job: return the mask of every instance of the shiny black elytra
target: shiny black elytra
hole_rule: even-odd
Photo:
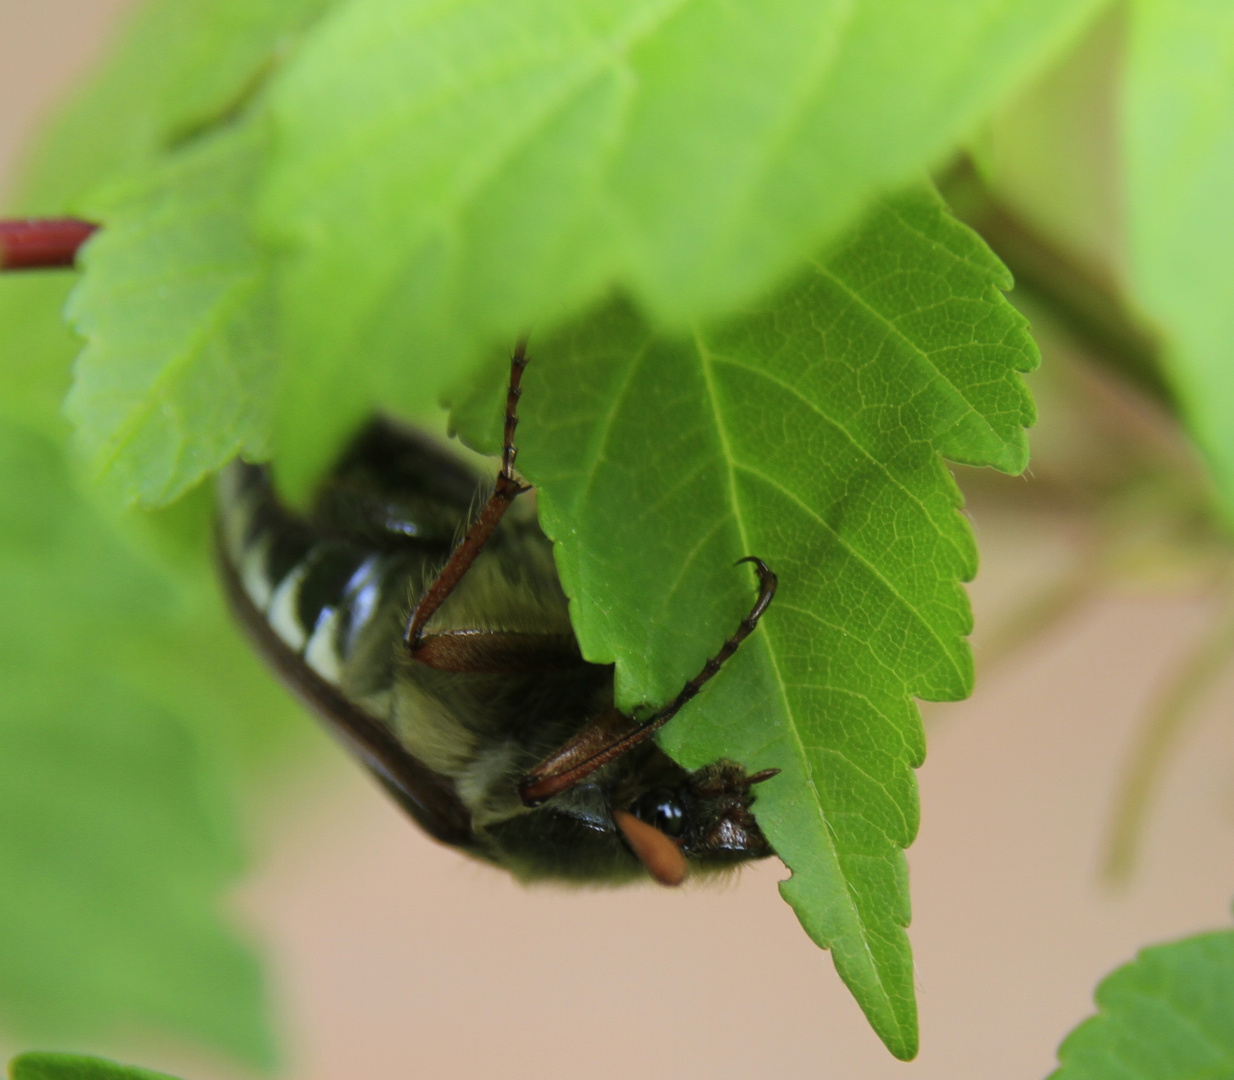
[[[720,868],[772,853],[750,810],[753,785],[773,776],[776,769],[747,776],[743,766],[725,759],[689,773],[660,751],[650,736],[699,692],[754,629],[775,593],[776,577],[761,560],[750,558],[761,582],[758,600],[731,638],[669,705],[640,724],[613,707],[613,668],[586,662],[580,654],[547,541],[514,471],[517,410],[526,353],[522,343],[512,358],[501,469],[478,513],[472,511],[485,482],[456,456],[424,436],[384,419],[373,419],[350,445],[302,517],[279,504],[265,468],[234,462],[220,477],[218,524],[221,573],[230,603],[260,651],[293,690],[343,738],[406,811],[435,839],[507,868],[519,877],[615,882],[647,874],[668,885],[684,879],[687,867]]]

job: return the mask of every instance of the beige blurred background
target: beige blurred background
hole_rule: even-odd
[[[920,774],[924,826],[910,854],[923,1049],[916,1063],[895,1063],[872,1035],[824,955],[813,948],[776,892],[780,866],[765,863],[718,890],[600,892],[529,891],[426,840],[347,762],[336,756],[272,814],[255,840],[254,874],[234,899],[237,915],[263,943],[275,986],[289,1079],[468,1077],[491,1071],[511,1080],[550,1076],[915,1078],[919,1080],[1030,1080],[1050,1071],[1059,1039],[1090,1011],[1094,982],[1146,943],[1228,924],[1234,876],[1234,671],[1215,682],[1181,739],[1154,804],[1139,872],[1127,888],[1112,889],[1099,876],[1114,794],[1144,712],[1215,616],[1215,602],[1201,580],[1183,575],[1165,585],[1101,588],[1066,619],[980,679],[971,701],[927,708],[929,759]],[[0,178],[44,110],[95,55],[123,0],[0,0]],[[973,511],[984,563],[972,591],[979,637],[1079,559],[1075,523],[1056,513],[1016,514],[978,500]],[[198,1050],[134,1037],[97,1050],[196,1080],[243,1075]]]

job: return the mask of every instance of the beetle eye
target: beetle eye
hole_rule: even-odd
[[[670,837],[680,837],[685,829],[685,808],[675,793],[666,789],[653,789],[640,797],[631,808],[631,812],[638,818]]]

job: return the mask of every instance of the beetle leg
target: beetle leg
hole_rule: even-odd
[[[576,668],[585,665],[573,634],[545,634],[479,630],[454,630],[422,636],[414,658],[438,670],[474,673],[501,673],[520,674]]]
[[[434,580],[421,596],[409,617],[404,636],[404,644],[412,656],[432,664],[431,655],[423,655],[427,642],[423,632],[426,624],[459,583],[499,524],[514,498],[531,488],[514,477],[514,463],[517,453],[514,437],[518,422],[517,405],[521,394],[520,381],[527,362],[525,338],[517,344],[511,363],[506,406],[502,463],[493,492]]]
[[[760,593],[754,607],[719,651],[666,707],[631,729],[632,720],[612,709],[601,714],[567,743],[526,775],[519,783],[520,796],[525,805],[534,806],[570,788],[602,766],[626,753],[650,737],[688,703],[714,675],[753,631],[775,595],[778,579],[762,560],[751,556],[738,561],[754,563],[760,580]],[[617,724],[613,714],[625,721],[625,725]]]

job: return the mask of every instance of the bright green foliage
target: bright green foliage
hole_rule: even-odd
[[[753,298],[857,217],[872,194],[903,183],[939,160],[1011,83],[1063,41],[1097,5],[1089,0],[992,0],[988,3],[796,0],[769,5],[669,0],[475,0],[463,3],[356,0],[333,10],[270,88],[279,149],[262,202],[263,223],[273,237],[294,247],[282,278],[287,348],[296,361],[279,397],[278,441],[286,475],[299,482],[329,456],[335,438],[374,396],[405,409],[431,396],[441,379],[423,378],[416,354],[428,354],[446,374],[485,346],[512,341],[526,326],[544,330],[618,283],[658,320],[676,328]],[[325,402],[347,423],[323,430]]]
[[[240,869],[235,827],[226,808],[228,740],[202,740],[204,711],[226,732],[232,721],[218,712],[229,702],[225,685],[189,708],[175,709],[165,698],[178,673],[157,661],[179,646],[181,673],[190,666],[186,649],[197,642],[181,628],[184,599],[172,585],[120,541],[107,521],[75,494],[57,449],[44,438],[7,423],[0,427],[0,579],[6,617],[0,628],[0,899],[0,1015],[5,1028],[32,1039],[82,1038],[118,1024],[151,1023],[204,1040],[255,1062],[271,1057],[258,968],[252,954],[222,925],[216,897]],[[178,688],[186,697],[201,692],[190,680]],[[244,684],[246,667],[239,665],[233,678]]]
[[[1210,933],[1143,950],[1134,961],[1118,969],[1101,982],[1095,996],[1100,1012],[1079,1026],[1063,1042],[1058,1053],[1062,1064],[1050,1080],[1222,1080],[1234,1075],[1234,930]]]
[[[732,560],[754,552],[774,565],[783,586],[766,624],[703,698],[666,732],[666,746],[689,765],[724,754],[785,771],[760,791],[759,818],[794,873],[783,889],[896,1055],[912,1056],[916,1035],[903,852],[918,826],[913,770],[924,750],[913,697],[957,698],[969,690],[968,609],[959,583],[974,571],[974,548],[940,457],[1019,470],[1031,408],[1017,374],[1036,360],[1022,322],[998,295],[1010,283],[997,261],[924,190],[877,202],[944,156],[1007,86],[1066,40],[1098,0],[990,0],[986,3],[796,0],[756,8],[712,0],[342,0],[163,2],[146,8],[114,63],[48,141],[27,206],[48,212],[84,208],[103,221],[71,313],[88,340],[68,407],[87,455],[126,500],[169,502],[234,452],[276,450],[280,476],[299,491],[371,406],[431,416],[443,386],[470,398],[455,420],[478,442],[491,432],[501,372],[473,396],[480,362],[529,326],[535,330],[520,461],[536,484],[587,655],[618,662],[618,698],[627,708],[667,700],[752,603],[752,575]],[[167,606],[109,632],[119,660],[48,692],[42,731],[77,722],[98,738],[128,738],[134,806],[185,823],[195,802],[151,810],[161,782],[142,741],[189,733],[180,794],[212,790],[200,757],[227,757],[208,721],[255,716],[212,620],[173,590]],[[96,1013],[157,1020],[255,1053],[258,1021],[238,1018],[244,958],[211,921],[207,899],[225,878],[225,861],[181,839],[164,872],[192,878],[162,910],[173,929],[140,969],[150,975],[196,911],[221,981],[189,1002],[183,967],[159,1000],[124,966],[83,963]],[[2,363],[49,432],[65,354],[45,321],[63,286],[55,277],[29,313],[0,309]],[[138,560],[143,578],[96,601],[103,627],[171,586]],[[69,627],[26,636],[64,669]],[[96,849],[124,865],[106,815],[95,815]],[[118,923],[80,946],[114,955],[128,928]],[[140,825],[125,794],[114,812],[126,829]],[[50,950],[28,968],[65,975]]]
[[[86,459],[125,495],[152,505],[167,504],[241,451],[259,459],[265,455],[273,364],[268,288],[260,254],[249,236],[242,209],[266,146],[259,131],[241,126],[200,140],[186,153],[155,169],[139,188],[89,211],[108,223],[83,252],[84,279],[72,298],[67,316],[87,343],[77,362],[75,382],[66,406]]]
[[[151,358],[145,370],[151,400],[164,388],[167,369],[190,353],[212,353],[219,365],[252,361],[245,353],[218,352],[247,346],[248,335],[235,334],[212,347],[190,337],[202,323],[191,319],[184,341],[167,340],[183,309],[163,311],[131,256],[141,237],[137,209],[149,214],[145,271],[160,283],[200,277],[196,260],[216,254],[199,243],[173,247],[166,232],[168,204],[152,189],[160,161],[182,149],[191,155],[188,166],[168,168],[168,178],[184,178],[186,209],[200,198],[200,177],[191,166],[202,157],[192,145],[194,138],[234,116],[293,51],[297,36],[331,0],[160,0],[137,7],[107,64],[42,138],[27,170],[15,208],[30,214],[98,214],[108,203],[97,194],[115,186],[132,193],[134,183],[148,188],[143,202],[119,202],[118,214],[132,207],[132,227],[116,251],[109,242],[101,258],[114,271],[103,287],[109,298],[142,305],[152,324],[126,327],[124,345],[165,343],[167,360]],[[35,415],[50,431],[60,428],[59,409],[68,385],[69,363],[80,344],[62,327],[61,312],[73,277],[65,273],[6,279],[0,289],[0,408],[11,408],[27,425]],[[172,499],[200,476],[201,449],[186,447],[178,469],[167,470],[174,445],[157,411],[150,411],[151,433],[133,429],[115,458],[118,482],[127,498]],[[249,386],[224,382],[200,399],[201,415],[190,417],[215,440],[249,445],[242,428],[213,430],[209,426],[221,413],[231,419],[250,416],[257,402]],[[82,441],[97,456],[116,443],[117,379],[112,379],[112,402],[100,395],[100,416],[87,409]],[[106,348],[97,346],[82,369],[87,397],[97,392],[97,358]],[[245,370],[258,385],[263,374],[260,362]],[[144,288],[142,297],[122,297],[124,286]],[[176,228],[179,242],[190,226]],[[201,362],[194,375],[209,369]],[[108,324],[110,310],[99,321]]]
[[[28,1053],[13,1059],[9,1067],[9,1080],[175,1080],[165,1074],[129,1066],[125,1066],[103,1059],[78,1055],[43,1053]]]
[[[256,289],[257,266],[246,273],[236,259],[243,245],[246,198],[241,174],[256,162],[256,147],[244,137],[206,150],[194,144],[249,109],[264,85],[294,53],[298,36],[332,0],[158,0],[138,6],[108,62],[41,140],[16,206],[28,214],[73,212],[106,221],[123,234],[101,245],[99,283],[81,302],[83,324],[97,333],[79,370],[80,439],[97,466],[108,465],[112,480],[126,499],[167,502],[192,485],[228,446],[258,451],[265,446],[264,385],[268,327],[238,301]],[[53,419],[67,384],[67,367],[78,345],[59,329],[64,345],[52,347],[67,290],[66,275],[43,275],[0,288],[0,367],[6,380],[4,404],[24,410],[31,403]],[[245,380],[224,377],[193,401],[199,408],[168,417],[161,408],[185,404],[198,382],[244,370]],[[231,205],[202,186],[210,167],[221,173]],[[176,290],[177,303],[163,307],[157,285]],[[221,160],[228,145],[237,147],[235,164]],[[105,370],[113,355],[121,359],[123,371]],[[186,435],[202,436],[205,447],[183,441]],[[209,319],[215,318],[216,340],[207,340]],[[210,223],[220,226],[221,236],[210,236]],[[255,337],[264,348],[249,351]],[[193,220],[173,221],[178,212]]]
[[[617,662],[617,704],[628,711],[663,704],[714,654],[754,600],[753,574],[733,561],[749,553],[763,557],[780,576],[780,590],[760,629],[698,700],[665,729],[665,747],[690,768],[724,756],[784,773],[759,789],[756,813],[774,847],[794,873],[782,889],[814,940],[833,951],[837,968],[894,1054],[915,1054],[916,1026],[904,849],[916,834],[918,811],[913,770],[925,753],[914,697],[954,700],[970,692],[969,608],[960,584],[975,572],[975,552],[954,485],[939,457],[1021,470],[1032,407],[1019,374],[1037,362],[1024,321],[1000,296],[1008,276],[982,243],[949,216],[931,192],[919,192],[881,205],[858,232],[763,305],[687,336],[655,335],[625,302],[615,301],[561,336],[533,339],[521,410],[519,467],[537,487],[541,522],[551,538],[583,651],[594,662]],[[496,363],[491,384],[454,414],[463,434],[491,451],[498,444],[500,370]]]
[[[204,575],[209,508],[199,499],[163,520],[123,525],[95,510],[75,491],[56,445],[66,426],[60,412],[77,343],[59,317],[74,274],[7,275],[0,283],[0,580],[7,599],[0,629],[0,801],[0,1024],[30,1038],[76,1040],[134,1024],[177,1031],[254,1062],[269,1062],[272,1052],[256,960],[219,919],[218,898],[242,865],[230,809],[238,772],[286,752],[292,710],[235,638]],[[175,2],[144,7],[110,68],[47,138],[20,205],[31,212],[81,210],[90,190],[139,176],[166,146],[228,110],[313,5]],[[169,275],[142,280],[142,267],[114,259],[113,293],[126,283],[138,292],[122,300],[156,305]],[[111,380],[112,402],[96,393],[98,430],[123,389],[119,377]],[[187,566],[198,581],[188,587],[164,573],[165,563]],[[156,199],[146,200],[155,230],[171,227]],[[145,327],[133,325],[120,348],[140,351]],[[207,392],[197,403],[199,425],[220,405]],[[30,1076],[50,1058],[15,1062],[15,1075]],[[157,474],[132,480],[147,489],[159,483]],[[119,253],[135,237],[118,229]],[[182,462],[190,468],[200,449],[187,448]],[[78,388],[79,401],[92,393],[88,376]],[[177,249],[200,259],[202,244]],[[97,350],[82,363],[90,376]]]
[[[1223,0],[1138,0],[1134,5],[1126,74],[1125,139],[1129,244],[1136,297],[1166,330],[1168,372],[1197,439],[1206,450],[1229,507],[1234,505],[1234,278],[1234,113],[1234,7]]]
[[[154,0],[138,6],[104,67],[43,137],[26,176],[19,208],[33,215],[82,211],[82,198],[110,183],[142,176],[165,153],[199,133],[230,119],[293,52],[296,37],[333,0]]]
[[[73,311],[93,336],[73,414],[89,453],[112,473],[122,495],[151,504],[174,498],[231,448],[263,449],[270,344],[281,347],[273,435],[284,483],[299,493],[373,401],[419,417],[432,413],[439,389],[530,325],[545,331],[620,284],[660,324],[678,328],[756,296],[854,220],[874,194],[905,182],[941,158],[1010,84],[1064,43],[1097,6],[1097,0],[992,0],[987,4],[797,1],[761,8],[670,0],[481,0],[452,4],[387,0],[248,4],[219,0],[209,4],[156,4],[138,21],[117,61],[48,142],[29,204],[44,209],[94,208],[126,235],[108,245]],[[212,200],[201,188],[210,153],[195,142],[240,120],[273,137],[264,153],[255,134],[251,156]],[[91,174],[108,183],[142,174],[143,197],[102,204],[79,185]],[[138,282],[158,279],[177,293],[168,308],[131,295]],[[273,264],[241,259],[253,213]],[[179,213],[195,241],[158,245],[171,215]],[[279,300],[275,330],[240,295]],[[113,378],[101,370],[136,341],[142,346]],[[213,393],[187,392],[214,372],[224,373]],[[201,336],[212,318],[228,327],[207,346]],[[214,294],[203,288],[201,259],[214,271]],[[206,243],[206,221],[221,225],[221,235]]]
[[[66,422],[62,414],[63,401],[70,385],[70,364],[81,344],[64,323],[61,311],[77,275],[67,272],[45,272],[31,275],[9,274],[0,279],[0,394],[0,415],[28,426],[36,426],[50,435],[59,436],[65,432]]]

